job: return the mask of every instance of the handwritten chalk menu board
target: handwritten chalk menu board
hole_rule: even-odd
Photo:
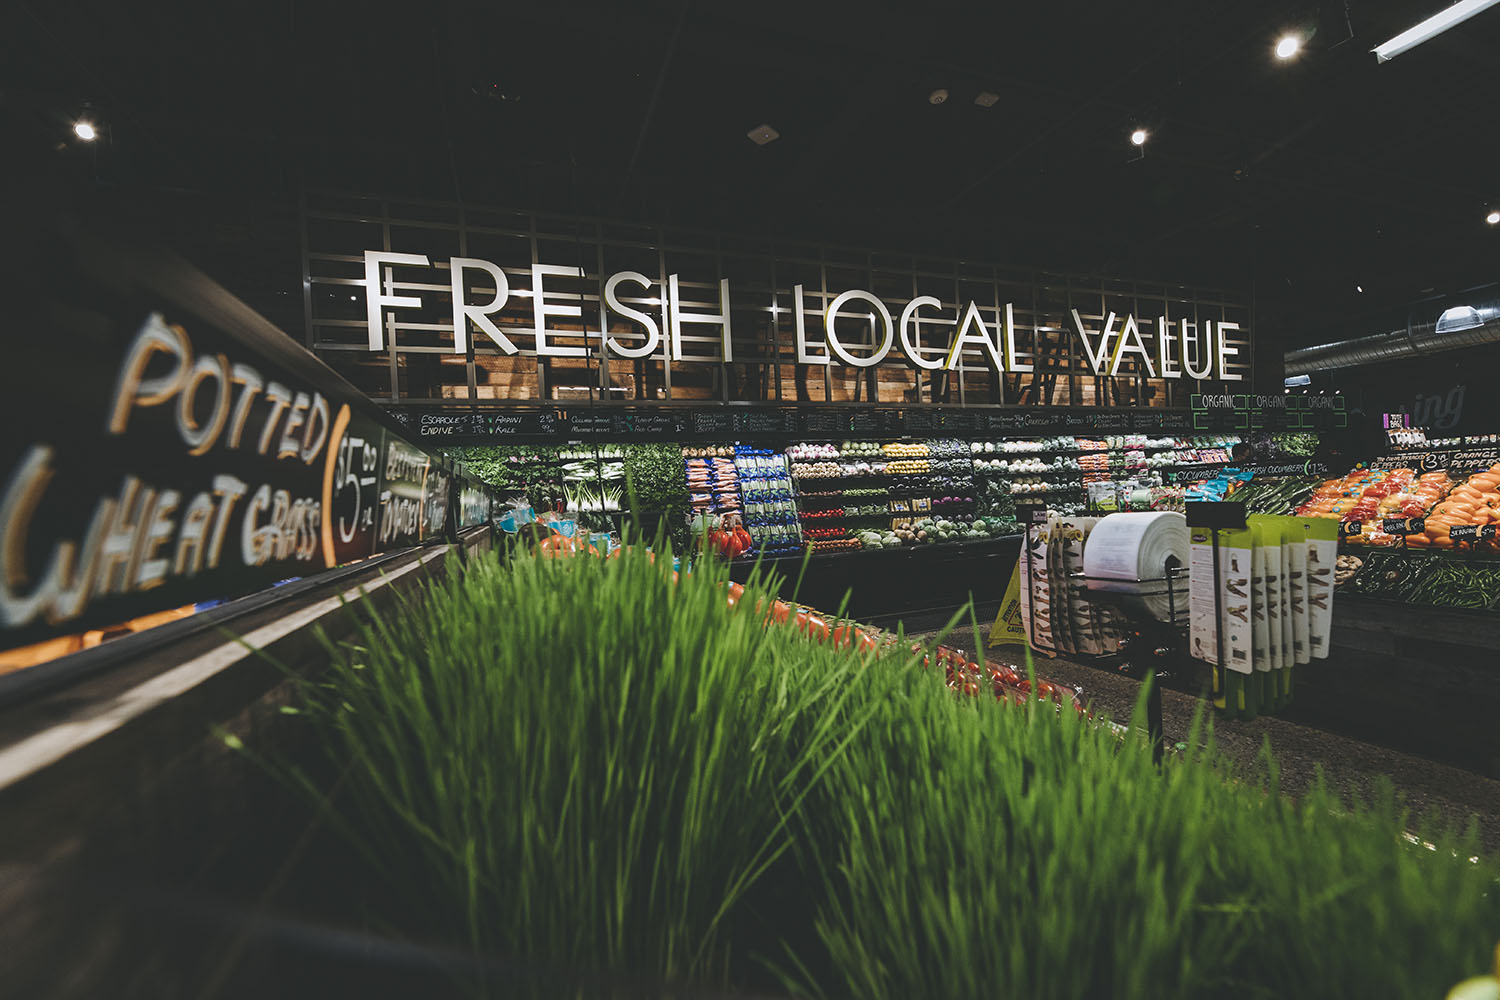
[[[849,416],[847,429],[852,434],[867,437],[877,436],[883,432],[882,414],[872,411],[866,410],[855,412]]]
[[[7,220],[10,238],[29,249],[24,266],[0,273],[0,293],[13,303],[10,321],[30,334],[14,339],[0,381],[0,419],[8,430],[0,444],[0,556],[9,570],[0,581],[0,648],[109,625],[160,610],[239,595],[444,534],[453,479],[430,442],[449,438],[449,421],[412,422],[409,434],[304,349],[191,267],[168,255],[53,225],[63,214],[22,208]]]
[[[1463,450],[1452,453],[1447,459],[1446,466],[1451,478],[1466,477],[1477,472],[1485,471],[1500,462],[1500,448],[1489,447],[1485,448]]]
[[[941,414],[935,411],[922,409],[910,409],[905,412],[905,425],[908,432],[913,435],[921,435],[939,431],[942,425]]]
[[[614,436],[625,433],[625,420],[623,414],[611,414],[610,412],[570,411],[567,416],[567,432],[572,437],[588,437],[598,435]]]
[[[525,437],[547,437],[566,432],[568,428],[567,424],[554,409],[547,408],[537,410],[519,411],[480,411],[477,415],[481,418],[476,427],[478,435],[492,440]]]
[[[631,435],[654,438],[680,438],[686,434],[690,426],[690,414],[672,409],[664,411],[632,413],[628,418],[627,430]]]
[[[846,415],[834,410],[827,411],[809,411],[802,414],[802,430],[807,436],[838,435],[847,433],[848,419]]]
[[[741,415],[727,409],[718,409],[714,410],[695,410],[690,415],[691,432],[696,436],[731,436],[739,430],[736,425],[737,418]],[[773,422],[776,429],[780,429],[780,414],[777,413]]]
[[[737,434],[756,436],[761,435],[779,436],[796,434],[800,428],[796,411],[783,410],[738,409],[734,413],[734,429]]]
[[[1103,411],[1087,414],[1085,425],[1088,429],[1100,432],[1123,432],[1129,430],[1131,426],[1131,413],[1116,411]]]

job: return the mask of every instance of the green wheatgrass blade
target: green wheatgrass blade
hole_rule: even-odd
[[[537,970],[542,978],[504,989],[504,996],[666,995],[666,983],[827,998],[1433,996],[1485,965],[1500,929],[1499,865],[1480,854],[1477,830],[1409,816],[1388,788],[1366,802],[1344,800],[1320,784],[1292,799],[1281,794],[1273,758],[1238,769],[1214,748],[1211,719],[1196,718],[1184,750],[1155,767],[1148,742],[1034,700],[1021,705],[956,695],[901,642],[880,658],[812,643],[794,628],[763,624],[777,582],[757,572],[733,609],[725,602],[725,568],[706,559],[673,582],[668,558],[636,543],[617,559],[474,556],[414,597],[388,606],[334,653],[331,674],[306,687],[305,719],[348,774],[329,816],[383,883],[403,890],[407,909],[380,917],[419,938],[448,941]],[[1239,712],[1243,674],[1227,673],[1225,716]],[[568,987],[579,976],[641,988]],[[1407,829],[1436,849],[1411,845]]]

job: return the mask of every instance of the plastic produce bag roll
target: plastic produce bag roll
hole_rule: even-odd
[[[1178,566],[1187,567],[1189,554],[1187,526],[1184,515],[1176,512],[1114,513],[1100,520],[1090,533],[1084,551],[1084,571],[1091,589],[1121,592],[1134,595],[1132,602],[1140,611],[1160,620],[1168,621],[1174,608],[1179,616],[1186,613],[1188,596],[1185,587],[1177,587],[1169,600],[1165,578],[1167,557],[1175,557]]]

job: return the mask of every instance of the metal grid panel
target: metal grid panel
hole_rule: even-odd
[[[326,193],[306,195],[302,209],[306,345],[376,398],[387,402],[593,400],[601,402],[775,402],[1185,406],[1189,394],[1215,385],[1199,379],[1162,379],[1155,337],[1145,337],[1152,361],[1125,353],[1114,377],[1095,375],[1074,332],[1073,309],[1095,335],[1111,313],[1154,324],[1160,316],[1172,323],[1177,368],[1202,370],[1204,321],[1237,323],[1230,362],[1248,385],[1252,368],[1250,309],[1241,296],[1228,291],[1008,270],[980,262],[919,258],[834,245],[784,244],[686,229],[649,227],[592,219],[546,216],[433,202]],[[838,294],[851,288],[874,292],[896,319],[917,295],[933,295],[942,305],[918,312],[914,326],[920,355],[944,359],[969,301],[993,338],[1010,303],[1017,360],[1034,371],[996,373],[979,346],[966,345],[954,370],[925,371],[908,364],[895,346],[882,363],[866,368],[797,364],[793,318],[793,286],[802,284],[809,339],[824,348],[823,312]],[[505,307],[491,317],[520,350],[509,356],[483,335],[472,333],[466,353],[453,353],[449,257],[472,256],[500,264],[511,292]],[[604,279],[623,270],[637,271],[653,281],[648,291],[627,283],[618,290],[620,300],[653,318],[662,340],[650,357],[630,359],[599,350]],[[433,268],[386,266],[388,292],[420,295],[422,307],[385,311],[385,347],[372,353],[366,333],[363,250],[426,253]],[[676,273],[682,310],[717,313],[720,277],[731,281],[732,362],[723,363],[720,330],[710,325],[684,324],[679,341],[688,360],[670,361],[666,279]],[[583,276],[546,277],[545,302],[582,310],[578,318],[547,316],[542,330],[554,345],[587,348],[585,357],[537,357],[531,262],[578,268]],[[855,355],[874,348],[880,326],[869,304],[857,299],[839,310],[837,337]],[[610,313],[608,334],[626,347],[645,342],[642,328]],[[471,302],[496,292],[482,271],[467,273]]]

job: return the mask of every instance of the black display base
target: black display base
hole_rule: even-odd
[[[1339,594],[1335,599],[1331,656],[1298,669],[1294,702],[1283,715],[1298,722],[1444,762],[1493,777],[1500,777],[1500,744],[1495,741],[1495,719],[1500,712],[1500,615],[1421,607]]]
[[[982,541],[923,545],[870,551],[853,551],[810,557],[804,573],[802,556],[763,560],[761,564],[784,578],[780,596],[797,600],[832,615],[848,596],[848,616],[865,619],[893,615],[905,618],[959,608],[972,598],[977,604],[994,603],[1004,595],[1019,552],[1020,535]],[[754,563],[746,561],[735,563],[730,572],[734,580],[745,581]]]

